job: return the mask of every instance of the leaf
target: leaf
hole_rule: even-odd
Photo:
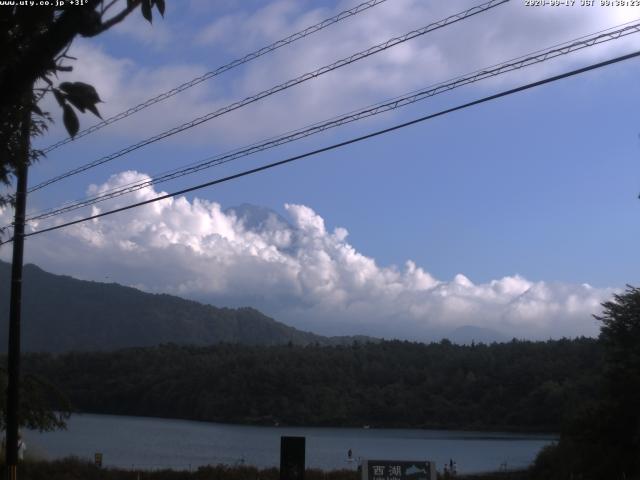
[[[64,82],[59,85],[59,88],[69,95],[72,96],[77,97],[88,103],[94,104],[102,101],[101,100],[97,92],[93,86],[82,82]]]
[[[95,104],[90,104],[92,105],[88,105],[85,107],[95,115],[101,119],[103,119],[102,118]]]
[[[81,113],[85,113],[86,108],[84,104],[77,98],[72,96],[68,96],[67,99],[70,103],[78,109]]]
[[[101,118],[95,105],[96,103],[101,102],[99,95],[93,86],[82,82],[63,82],[60,87],[67,95],[67,100],[84,114],[86,108],[100,118]]]
[[[63,121],[66,129],[70,136],[73,137],[76,135],[79,129],[79,122],[76,113],[70,105],[66,104],[63,107]]]
[[[35,104],[33,104],[32,107],[31,106],[33,112],[42,117],[44,117],[45,116],[41,109]]]
[[[64,82],[59,85],[59,87],[60,89],[68,93],[69,93],[70,89],[72,92],[74,88],[74,86],[72,83],[68,82]]]
[[[100,13],[95,10],[90,9],[83,9],[83,14],[80,18],[76,28],[79,34],[83,36],[92,36],[99,32],[100,28],[102,25],[102,21]]]
[[[54,96],[58,103],[61,107],[64,107],[66,100],[65,95],[59,90],[55,88],[54,87],[53,92]]]
[[[152,15],[151,4],[151,0],[142,0],[141,5],[141,10],[144,17],[150,23],[152,23]]]
[[[162,17],[164,17],[165,7],[165,0],[154,0],[154,2],[158,10]]]

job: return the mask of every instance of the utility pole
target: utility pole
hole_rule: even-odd
[[[17,480],[19,412],[20,368],[20,332],[24,238],[25,217],[27,190],[27,176],[30,151],[31,117],[31,90],[30,88],[23,103],[23,112],[20,133],[19,148],[16,174],[17,182],[16,188],[11,286],[8,354],[8,376],[6,422],[6,456],[8,475],[8,480]]]

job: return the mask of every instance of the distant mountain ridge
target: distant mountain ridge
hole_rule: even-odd
[[[49,352],[110,350],[128,347],[144,347],[167,343],[186,344],[203,346],[223,342],[250,345],[275,345],[291,343],[298,345],[314,344],[325,345],[350,344],[354,341],[376,340],[367,336],[328,337],[299,330],[279,322],[252,308],[218,308],[166,294],[152,294],[114,283],[104,283],[79,280],[71,277],[51,274],[32,264],[24,266],[22,329],[22,351]],[[10,264],[0,261],[0,352],[6,352],[10,275]]]

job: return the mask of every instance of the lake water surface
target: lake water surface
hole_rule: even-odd
[[[176,469],[191,469],[210,464],[243,464],[261,467],[279,466],[280,436],[306,436],[307,466],[326,470],[357,467],[347,461],[347,451],[352,448],[354,457],[403,460],[434,460],[438,469],[451,459],[455,460],[459,471],[464,473],[497,470],[505,461],[508,468],[524,467],[531,463],[541,448],[555,440],[554,436],[521,434],[401,429],[324,428],[314,427],[258,427],[178,420],[135,417],[83,414],[70,417],[67,431],[45,433],[25,432],[28,452],[51,458],[58,458],[72,455],[92,460],[96,452],[103,453],[103,465],[141,469],[171,468]]]

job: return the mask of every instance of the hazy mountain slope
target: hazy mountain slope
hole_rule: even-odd
[[[298,330],[276,321],[252,308],[229,309],[210,306],[169,295],[145,293],[136,289],[119,285],[78,280],[70,277],[51,274],[34,265],[26,265],[24,271],[22,336],[22,350],[58,352],[74,350],[108,350],[125,347],[154,345],[171,342],[181,344],[207,345],[220,342],[268,345],[289,343],[299,344],[318,343],[323,345],[353,342],[355,337],[325,337]],[[6,351],[9,293],[10,265],[0,261],[0,351]]]

